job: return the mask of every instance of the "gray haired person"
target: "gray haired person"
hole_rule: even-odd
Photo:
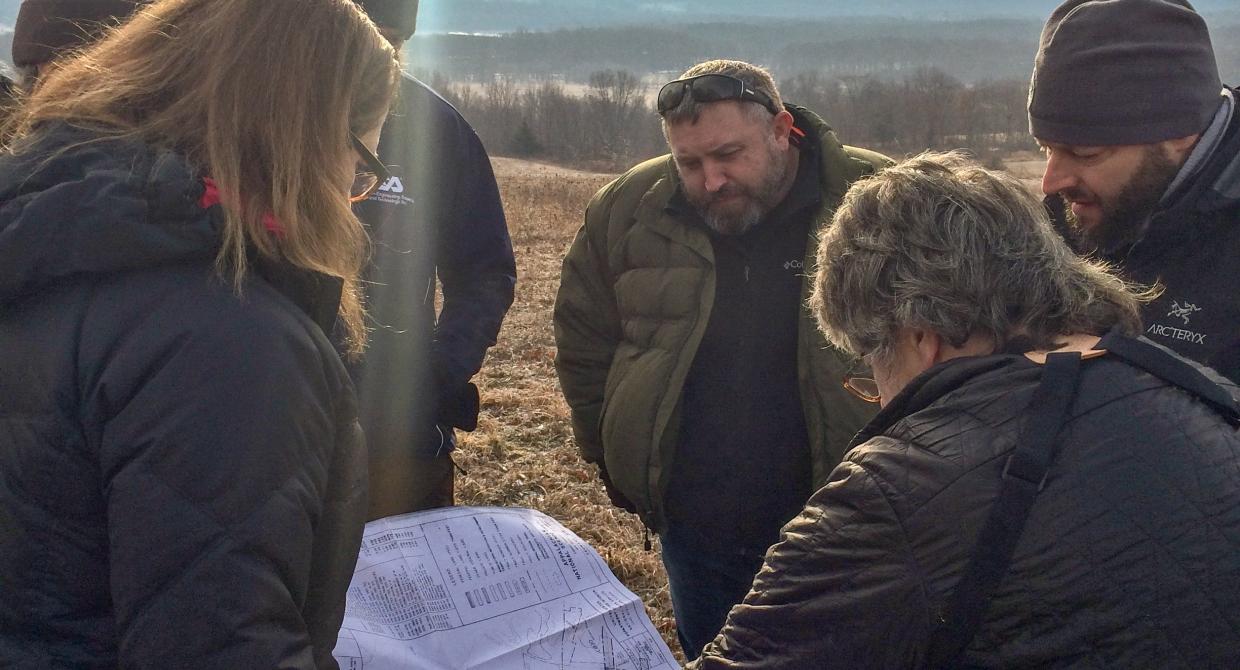
[[[847,384],[883,407],[830,478],[772,547],[748,597],[731,611],[723,630],[690,668],[697,670],[833,667],[1240,667],[1240,410],[1234,387],[1217,374],[1140,337],[1139,306],[1153,295],[1136,292],[1104,267],[1074,255],[1053,231],[1039,201],[1011,177],[983,169],[955,154],[926,154],[853,185],[820,244],[812,307],[828,340],[871,364],[872,379],[850,378]]]

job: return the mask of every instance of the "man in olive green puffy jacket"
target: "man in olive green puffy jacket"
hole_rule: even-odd
[[[711,61],[695,66],[660,91],[657,105],[672,154],[640,164],[601,190],[588,206],[585,222],[566,257],[555,309],[558,376],[572,412],[575,437],[586,461],[597,464],[612,502],[635,514],[659,534],[682,646],[691,659],[718,632],[730,608],[745,596],[767,548],[841,459],[848,442],[874,411],[848,394],[840,383],[850,364],[821,338],[805,305],[817,236],[850,184],[889,163],[874,152],[842,146],[824,121],[806,109],[783,104],[768,72],[739,61]]]

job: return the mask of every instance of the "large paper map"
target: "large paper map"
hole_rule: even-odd
[[[547,516],[533,510],[512,508],[446,508],[376,520],[367,525],[348,597],[346,614],[334,654],[343,670],[671,670],[679,666],[647,616],[640,600],[620,583],[589,544]]]

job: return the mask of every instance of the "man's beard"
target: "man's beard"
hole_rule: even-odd
[[[767,147],[769,170],[755,190],[730,181],[716,193],[703,192],[700,196],[686,192],[686,197],[695,208],[709,228],[722,235],[742,235],[751,229],[779,204],[789,169],[785,155],[772,140]],[[734,209],[724,210],[719,206],[721,200],[730,199],[730,195],[743,199],[743,206],[738,210]]]
[[[1071,210],[1071,200],[1080,195],[1072,190],[1061,192],[1066,204],[1066,216],[1077,238],[1079,247],[1084,251],[1105,253],[1133,244],[1142,237],[1147,220],[1158,208],[1162,197],[1180,169],[1164,152],[1160,146],[1154,145],[1147,148],[1141,164],[1115,197],[1106,202],[1099,201],[1101,216],[1097,225],[1091,228],[1081,225]]]

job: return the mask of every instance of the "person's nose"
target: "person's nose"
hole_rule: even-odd
[[[728,182],[728,177],[726,171],[723,166],[717,163],[709,163],[704,165],[704,186],[708,193],[718,193]]]
[[[1041,187],[1044,194],[1051,195],[1066,191],[1076,186],[1079,178],[1071,168],[1070,163],[1063,158],[1056,152],[1048,152],[1047,163],[1042,180]]]

